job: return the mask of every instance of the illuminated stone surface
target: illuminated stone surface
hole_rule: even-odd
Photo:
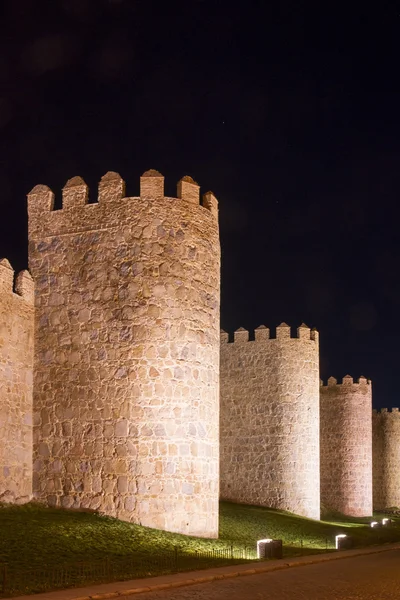
[[[63,210],[52,211],[53,193],[44,186],[36,186],[28,197],[29,221],[29,266],[36,285],[34,427],[34,497],[56,506],[97,509],[109,515],[148,526],[188,534],[212,537],[218,536],[219,415],[219,316],[220,254],[216,199],[207,193],[205,206],[200,206],[198,185],[189,177],[177,186],[179,198],[164,198],[164,178],[154,170],[141,176],[141,197],[124,198],[124,183],[117,173],[108,173],[99,184],[99,203],[87,204],[87,187],[80,177],[71,178],[63,190]]]
[[[248,332],[242,329],[235,332],[233,343],[227,343],[227,334],[221,334],[221,410],[220,427],[221,478],[220,485],[222,499],[277,508],[316,519],[320,518],[319,465],[319,368],[318,333],[304,326],[298,328],[298,338],[291,338],[289,326],[282,324],[277,330],[276,339],[269,339],[269,329],[259,328],[255,333],[256,341],[248,341]]]
[[[400,415],[399,408],[392,408],[391,412],[387,409],[383,409],[379,412],[373,411],[372,423],[373,425],[373,492],[374,508],[378,509],[392,507],[400,507]]]
[[[100,180],[97,203],[88,204],[88,187],[79,176],[69,180],[63,190],[63,209],[54,211],[54,193],[45,185],[37,185],[29,195],[30,268],[36,285],[35,331],[33,335],[33,281],[26,270],[17,277],[13,293],[14,272],[6,260],[0,261],[0,501],[26,502],[32,495],[32,415],[34,419],[33,468],[35,498],[51,505],[91,509],[148,526],[202,536],[218,535],[219,436],[219,299],[220,259],[217,200],[210,191],[200,200],[198,183],[186,175],[178,184],[178,198],[164,197],[164,177],[153,169],[141,176],[140,197],[125,198],[125,183],[117,173],[109,172]],[[332,379],[321,391],[321,443],[319,406],[318,333],[302,325],[293,339],[288,326],[282,323],[272,340],[266,327],[257,328],[253,342],[244,329],[236,330],[233,344],[221,333],[221,498],[275,507],[318,519],[321,445],[322,503],[351,515],[371,514],[371,386],[364,380],[355,385],[349,377],[340,386]],[[400,412],[374,413],[373,458],[374,508],[400,506]],[[35,336],[35,365],[33,369],[33,340]],[[32,411],[32,375],[34,388]]]
[[[30,500],[32,493],[32,377],[33,355],[33,282],[28,272],[23,270],[17,277],[15,284],[15,293],[13,292],[14,272],[7,260],[3,258],[0,262],[0,502],[11,502],[22,503]]]
[[[372,515],[373,510],[372,503],[372,383],[362,376],[356,384],[350,376],[346,376],[340,385],[332,376],[328,381],[328,385],[320,387],[320,425],[321,473],[321,503],[327,508],[347,515],[360,517]]]

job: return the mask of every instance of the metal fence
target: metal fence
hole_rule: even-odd
[[[89,585],[95,583],[103,583],[140,578],[191,570],[241,563],[257,559],[254,548],[234,548],[233,546],[221,549],[201,550],[192,552],[177,548],[146,554],[127,556],[114,556],[103,559],[81,562],[61,564],[57,566],[50,565],[38,568],[20,569],[0,563],[0,597],[8,597],[14,595],[44,592],[59,589]]]
[[[100,583],[108,583],[133,579],[215,567],[225,566],[258,560],[256,546],[249,547],[236,547],[232,546],[194,551],[177,547],[171,549],[155,548],[154,553],[145,553],[119,556],[113,555],[103,559],[53,565],[45,565],[40,567],[27,569],[0,563],[0,598],[7,598],[14,595],[31,594]],[[327,538],[323,547],[309,547],[300,540],[283,547],[283,556],[290,557],[300,556],[329,551],[334,551],[335,545],[334,539]]]
[[[302,539],[298,541],[294,542],[290,545],[290,551],[288,551],[288,548],[284,549],[284,556],[286,551],[286,555],[294,557],[295,556],[300,556],[330,551],[335,549],[335,539],[333,536],[330,538],[325,538],[325,542],[318,546],[308,546]]]

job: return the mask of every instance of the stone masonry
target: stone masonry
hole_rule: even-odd
[[[319,452],[319,364],[318,333],[304,325],[298,328],[296,338],[291,337],[290,327],[283,323],[276,330],[276,339],[270,339],[268,329],[262,326],[255,330],[255,341],[249,341],[249,332],[241,328],[234,333],[234,343],[228,343],[228,333],[221,333],[221,394],[220,399],[221,471],[220,490],[222,499],[243,503],[262,505],[293,512],[297,514],[316,519],[320,519]]]
[[[378,412],[374,410],[372,419],[373,429],[373,490],[374,508],[379,509],[394,507],[400,508],[400,415],[399,408],[392,408],[392,412],[385,408]]]
[[[334,377],[328,378],[328,385],[320,387],[320,449],[321,471],[321,502],[325,508],[337,511],[348,515],[360,517],[371,515],[373,511],[372,504],[372,389],[371,382],[360,376],[358,383],[353,383],[353,378],[347,375],[339,385]]]
[[[282,323],[272,339],[267,328],[260,326],[251,342],[247,330],[237,329],[232,342],[219,330],[220,256],[217,200],[210,191],[200,200],[199,186],[187,175],[178,183],[177,198],[164,197],[164,177],[151,169],[140,178],[140,197],[125,198],[125,183],[117,173],[109,172],[100,181],[97,202],[88,204],[88,188],[79,176],[68,181],[62,192],[62,209],[54,210],[54,193],[45,185],[37,185],[28,196],[29,230],[29,262],[32,278],[26,270],[16,277],[7,259],[0,260],[0,501],[22,503],[34,498],[49,505],[76,509],[85,508],[151,527],[200,536],[217,537],[219,484],[221,499],[276,508],[319,519],[321,500],[325,507],[356,516],[372,514],[372,487],[374,509],[400,505],[400,410],[371,412],[371,383],[362,377],[357,384],[348,375],[339,386],[333,377],[320,389],[318,332],[302,324],[292,338],[290,327]]]
[[[33,282],[27,270],[19,273],[15,282],[15,293],[13,292],[14,272],[9,262],[4,258],[0,263],[0,502],[9,502],[22,503],[30,500],[32,493],[32,387],[34,310],[33,305]]]
[[[164,197],[164,178],[156,171],[147,171],[140,179],[140,197],[124,198],[124,180],[112,171],[101,179],[97,203],[88,204],[88,188],[80,176],[69,180],[63,190],[62,210],[53,211],[54,195],[48,187],[39,184],[28,194],[30,270],[36,284],[35,309],[34,420],[34,497],[53,506],[96,509],[112,516],[151,527],[198,536],[217,537],[218,531],[219,434],[219,340],[220,256],[217,201],[211,192],[204,195],[200,206],[199,186],[188,176],[179,181],[177,198]]]

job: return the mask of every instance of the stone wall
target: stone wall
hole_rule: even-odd
[[[373,411],[373,490],[374,488],[373,497],[374,509],[379,509],[395,507],[400,507],[400,415],[399,408],[392,408],[391,413],[387,409],[383,409],[379,412]]]
[[[200,201],[199,186],[188,176],[178,182],[177,198],[164,197],[164,178],[156,171],[147,171],[140,179],[140,197],[124,198],[124,182],[116,172],[105,175],[99,185],[98,202],[88,204],[88,188],[79,176],[68,181],[62,192],[62,210],[54,210],[54,193],[44,185],[36,186],[28,196],[30,268],[36,284],[35,307],[32,278],[26,270],[18,275],[13,292],[14,273],[7,260],[0,261],[0,501],[25,502],[32,495],[32,443],[33,447],[33,489],[35,498],[54,506],[91,509],[148,526],[194,535],[215,537],[218,533],[218,486],[223,499],[278,508],[316,519],[320,513],[320,459],[322,504],[354,516],[371,515],[372,477],[375,509],[400,505],[400,411],[373,413],[371,434],[371,385],[362,377],[357,385],[347,376],[341,385],[331,378],[320,394],[318,368],[318,333],[302,325],[293,339],[286,323],[277,328],[274,340],[264,326],[256,329],[254,342],[243,328],[235,331],[233,344],[219,327],[220,256],[217,200],[210,191]],[[219,441],[219,411],[220,407],[221,445]]]
[[[353,383],[352,377],[346,376],[339,385],[333,376],[328,381],[328,385],[320,387],[320,441],[321,475],[321,502],[325,508],[337,511],[347,515],[360,517],[372,515],[372,389],[371,382],[361,376],[358,383]]]
[[[373,409],[372,416],[373,446],[373,506],[374,510],[386,508],[386,491],[384,488],[385,475],[384,468],[384,444],[381,413]]]
[[[30,500],[32,495],[32,380],[33,358],[33,329],[34,325],[33,302],[33,282],[27,270],[19,273],[15,282],[15,293],[13,292],[14,272],[8,261],[4,258],[0,263],[0,502],[11,502],[22,503]]]
[[[53,211],[54,195],[45,185],[36,186],[28,196],[29,228],[29,264],[36,284],[34,490],[35,497],[52,505],[67,507],[87,507],[143,525],[193,535],[214,537],[218,535],[219,422],[219,334],[220,256],[217,201],[211,192],[204,195],[200,206],[199,186],[188,176],[178,183],[178,198],[164,197],[164,178],[156,171],[147,171],[141,178],[140,197],[124,198],[124,183],[117,173],[107,173],[100,182],[98,203],[87,204],[88,190],[82,179],[75,176],[63,189],[62,210]]]
[[[262,327],[255,330],[255,341],[248,341],[249,333],[242,329],[235,331],[233,343],[228,343],[228,334],[221,333],[221,401],[220,410],[221,498],[235,502],[267,506],[288,511],[316,519],[320,517],[319,462],[319,364],[318,333],[302,325],[297,331],[298,338],[291,338],[290,329],[285,323],[276,329],[276,339],[270,339],[268,328]]]

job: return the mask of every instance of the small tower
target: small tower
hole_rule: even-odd
[[[387,408],[383,408],[380,412],[373,411],[373,479],[374,491],[373,496],[374,510],[382,509],[400,506],[400,413],[399,408],[392,408],[390,412]]]
[[[321,503],[327,508],[351,516],[359,517],[372,515],[372,425],[371,421],[372,401],[372,382],[361,376],[356,384],[350,375],[346,375],[340,385],[334,377],[328,378],[328,385],[320,387],[320,421],[321,433],[320,440],[321,462]]]
[[[319,472],[319,363],[318,334],[303,324],[298,328],[296,337],[292,337],[290,327],[283,322],[276,330],[276,337],[271,339],[269,329],[262,325],[255,330],[255,341],[249,341],[249,332],[241,328],[235,331],[233,343],[228,343],[226,335],[221,337],[220,396],[220,454],[220,480],[221,498],[230,501],[272,507],[316,519],[320,517]]]

